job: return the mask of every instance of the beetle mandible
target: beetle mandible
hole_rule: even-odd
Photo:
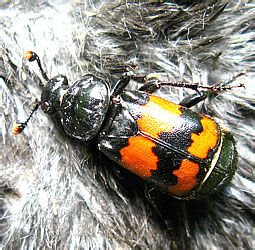
[[[177,198],[184,199],[197,199],[205,197],[223,187],[230,181],[234,174],[237,166],[237,157],[236,144],[233,135],[208,116],[193,111],[188,108],[207,98],[206,92],[199,93],[197,88],[203,88],[212,91],[218,91],[227,90],[233,88],[222,84],[218,84],[211,86],[201,86],[185,83],[156,82],[151,81],[146,83],[136,91],[130,91],[125,89],[130,80],[131,76],[123,75],[111,89],[107,82],[91,74],[87,74],[76,81],[70,86],[65,76],[61,75],[49,79],[43,70],[38,55],[31,51],[27,51],[24,56],[31,62],[36,60],[46,83],[42,89],[41,100],[35,107],[25,123],[17,123],[12,132],[18,134],[25,128],[33,113],[40,106],[46,114],[51,115],[56,112],[60,113],[62,125],[66,134],[81,141],[86,142],[96,138],[98,149],[112,160],[150,183],[157,188]],[[163,85],[180,86],[195,89],[197,93],[183,100],[180,104],[176,104],[152,94]]]

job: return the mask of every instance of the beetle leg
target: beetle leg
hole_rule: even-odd
[[[111,98],[117,97],[120,93],[121,94],[126,87],[130,81],[131,77],[129,75],[125,75],[119,78],[119,79],[113,87],[112,86],[111,93]]]
[[[199,84],[197,83],[179,82],[163,82],[156,80],[151,80],[147,82],[144,85],[139,88],[139,91],[144,91],[148,93],[153,93],[159,89],[163,86],[180,87],[182,87],[192,89],[198,92],[199,92],[198,89],[201,88],[207,88],[205,89],[209,88],[207,87],[199,86]],[[144,81],[146,81],[146,78],[144,78]],[[210,88],[213,89],[213,87],[209,87]],[[134,80],[136,80],[135,78]]]
[[[130,81],[131,76],[125,75],[119,78],[119,79],[113,87],[112,86],[111,93],[111,101],[112,103],[110,107],[109,108],[106,119],[104,120],[106,121],[100,134],[102,135],[107,134],[107,133],[110,128],[112,124],[121,105],[120,103],[120,99],[118,97],[119,94],[121,94]]]
[[[226,86],[231,83],[237,78],[245,74],[245,72],[238,73],[240,74],[235,75],[230,79],[228,81],[215,84],[208,86],[199,85],[199,83],[179,82],[171,82],[165,81],[167,82],[163,82],[156,80],[151,80],[152,78],[156,78],[161,76],[163,74],[153,74],[148,76],[140,77],[132,76],[132,79],[136,81],[142,83],[140,82],[146,83],[138,89],[140,90],[138,91],[144,91],[148,93],[153,93],[159,89],[163,86],[182,87],[192,89],[196,91],[197,92],[199,92],[199,89],[203,89],[212,92],[217,93],[215,92],[220,92],[233,89],[233,88],[242,87],[246,87],[242,83],[238,85],[232,86]]]
[[[195,105],[204,100],[208,97],[208,91],[203,91],[196,93],[184,98],[179,104],[179,105],[189,108]]]
[[[198,88],[200,87],[198,83],[179,82],[174,82],[155,80],[158,78],[163,76],[163,74],[159,73],[154,73],[156,74],[151,74],[147,76],[140,77],[134,76],[132,76],[132,79],[140,83],[145,83],[139,89],[139,91],[144,91],[148,93],[153,93],[159,89],[163,86],[181,87],[188,88],[192,89],[198,92]]]
[[[225,86],[229,83],[233,81],[233,80],[223,83],[215,84],[210,86],[206,86],[200,85],[197,83],[177,82],[165,82],[153,81],[149,81],[139,88],[139,91],[144,91],[148,93],[153,93],[159,89],[163,86],[182,87],[192,89],[196,91],[197,92],[199,92],[199,89],[205,89],[212,92],[217,93],[215,92],[220,92],[233,89],[234,88],[241,87],[245,87],[243,83],[233,86]]]
[[[108,132],[111,127],[114,120],[121,105],[120,102],[121,101],[117,98],[112,98],[112,103],[109,108],[108,111],[105,121],[105,123],[102,130],[101,129],[100,135],[103,136]]]
[[[144,91],[151,94],[158,90],[162,85],[161,86],[160,82],[156,81],[151,81],[146,83],[138,89],[140,90],[138,91]]]
[[[183,221],[182,221],[184,224],[178,226],[182,229],[186,231],[184,233],[186,237],[187,238],[191,238],[190,227],[188,221],[188,216],[187,214],[186,201],[184,200],[179,201],[181,202],[181,209],[176,212],[179,212],[181,217],[179,218],[183,218]]]
[[[155,81],[151,81],[146,83],[138,89],[140,90],[138,91],[144,91],[151,94],[161,88],[161,86],[175,86],[193,88],[191,89],[196,90],[196,93],[187,97],[182,100],[179,104],[188,108],[192,107],[193,106],[206,99],[208,95],[208,91],[202,91],[200,92],[197,90],[199,86],[197,85],[199,84],[192,84],[177,82],[178,83],[162,82]]]
[[[162,221],[166,227],[166,231],[167,230],[171,240],[172,247],[173,249],[177,249],[178,244],[176,243],[176,239],[177,237],[174,229],[172,225],[172,222],[168,220],[168,219],[164,214],[164,213],[158,204],[160,204],[160,200],[157,199],[162,197],[160,194],[158,197],[158,192],[159,191],[155,190],[156,192],[157,193],[153,194],[154,190],[154,188],[152,188],[150,184],[146,183],[145,182],[144,189],[144,194],[147,200],[153,208],[157,215]]]

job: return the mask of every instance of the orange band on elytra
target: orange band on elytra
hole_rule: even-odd
[[[219,136],[219,132],[216,123],[211,119],[210,118],[203,115],[203,119],[201,121],[201,125],[202,123],[203,130],[199,135],[195,134],[196,133],[191,134],[191,138],[193,141],[191,145],[187,150],[189,153],[201,159],[203,159],[207,158],[210,149],[212,149],[216,147],[218,140]]]
[[[137,123],[141,131],[153,137],[158,138],[161,132],[171,132],[179,121],[176,118],[182,114],[181,109],[180,111],[181,106],[168,101],[159,97],[151,95],[149,96],[149,100],[146,104],[139,107],[139,111],[142,115],[141,119],[137,119]],[[151,170],[157,170],[157,164],[159,160],[157,155],[152,151],[157,144],[150,139],[140,135],[136,136],[128,139],[129,145],[125,147],[120,150],[121,157],[122,161],[118,163],[125,168],[143,178],[147,177],[151,177]]]
[[[188,160],[182,160],[179,170],[175,170],[174,169],[173,174],[178,177],[178,182],[176,185],[170,186],[168,187],[168,191],[172,194],[176,195],[177,196],[182,196],[188,193],[194,189],[197,183],[197,175],[199,172],[199,164]]]

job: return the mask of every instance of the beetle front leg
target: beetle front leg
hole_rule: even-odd
[[[123,91],[126,87],[130,81],[131,77],[129,75],[125,75],[119,78],[119,79],[113,87],[112,86],[111,93],[111,98],[115,98],[116,97],[123,92]]]
[[[121,77],[120,77],[118,81],[116,83],[112,88],[110,93],[111,97],[110,96],[112,104],[110,106],[107,115],[107,119],[104,119],[107,121],[104,126],[101,132],[101,135],[103,135],[107,133],[111,126],[115,118],[120,107],[121,106],[119,97],[117,96],[119,95],[123,92],[130,81],[131,76],[125,75]]]
[[[103,136],[108,132],[111,127],[114,120],[121,106],[120,100],[117,98],[112,98],[112,103],[110,107],[109,108],[106,119],[105,119],[106,121],[100,133],[102,137]]]

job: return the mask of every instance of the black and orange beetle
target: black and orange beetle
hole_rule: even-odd
[[[66,76],[60,75],[50,79],[42,69],[39,58],[34,52],[28,51],[24,56],[30,61],[37,61],[43,77],[46,81],[41,94],[41,100],[34,109],[26,122],[17,124],[12,131],[16,134],[20,133],[25,127],[33,112],[40,106],[46,114],[51,115],[55,112],[59,112],[64,130],[67,135],[85,142],[97,138],[98,149],[115,162],[152,184],[159,189],[181,199],[196,199],[204,197],[226,185],[234,175],[237,164],[237,153],[234,139],[231,133],[227,131],[208,116],[187,109],[206,98],[206,92],[196,94],[180,103],[176,104],[151,94],[163,85],[179,85],[197,90],[200,86],[192,84],[182,83],[177,84],[148,81],[137,91],[129,91],[125,89],[130,80],[131,76],[122,76],[112,88],[105,81],[89,74],[82,77],[69,87]],[[221,84],[210,87],[200,87],[215,91],[232,89]]]

